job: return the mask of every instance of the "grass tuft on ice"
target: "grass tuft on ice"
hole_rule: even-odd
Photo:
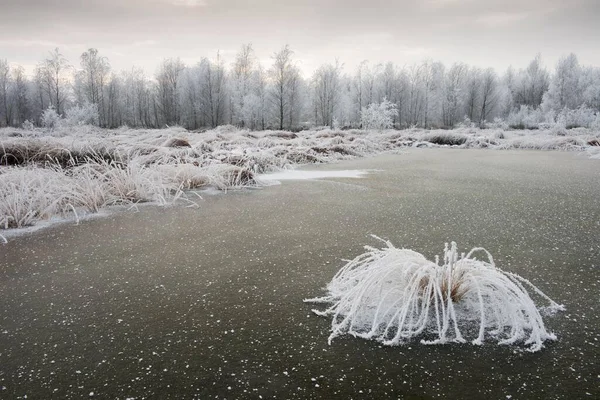
[[[490,253],[481,248],[475,248],[467,254],[459,254],[456,243],[446,244],[442,263],[437,256],[435,262],[428,260],[421,254],[411,250],[395,248],[390,242],[377,238],[386,244],[382,249],[365,246],[367,252],[348,262],[334,277],[327,287],[328,296],[304,300],[305,302],[331,304],[325,311],[313,310],[317,315],[332,317],[331,333],[329,337],[329,344],[336,337],[347,334],[362,338],[375,340],[387,345],[398,345],[420,337],[422,344],[441,344],[449,342],[465,342],[470,334],[472,344],[481,345],[486,340],[495,341],[499,344],[524,344],[530,352],[539,351],[546,340],[556,340],[556,336],[546,329],[541,314],[551,314],[565,308],[552,300],[525,278],[497,268]],[[486,254],[487,261],[479,260],[472,256],[476,253]],[[531,296],[547,305],[538,307]]]

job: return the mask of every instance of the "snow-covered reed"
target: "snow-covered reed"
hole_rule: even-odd
[[[48,218],[61,212],[61,207],[64,203],[64,195],[62,190],[67,184],[68,179],[62,174],[53,169],[21,168],[10,168],[0,173],[0,228],[20,228],[33,225],[37,220]]]
[[[437,256],[435,262],[428,260],[421,254],[411,250],[395,248],[389,241],[384,241],[385,245],[382,249],[366,246],[367,252],[348,262],[334,277],[327,287],[328,296],[304,300],[308,302],[332,304],[325,311],[313,310],[318,316],[332,316],[330,343],[335,337],[346,334],[362,338],[376,340],[386,345],[397,345],[419,337],[424,344],[439,344],[451,341],[462,343],[471,335],[472,344],[481,345],[487,339],[496,341],[500,344],[524,343],[531,352],[540,350],[545,340],[556,340],[556,336],[546,330],[541,314],[549,314],[565,308],[552,300],[525,278],[497,268],[490,253],[481,248],[475,248],[467,254],[459,254],[456,243],[446,244],[442,263]],[[548,304],[543,308],[536,305],[530,294]],[[487,261],[479,260],[472,256],[477,252],[483,252],[487,257]]]

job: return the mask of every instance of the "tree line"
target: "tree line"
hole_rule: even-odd
[[[56,49],[37,65],[32,76],[28,76],[22,66],[13,66],[6,60],[0,60],[0,126],[42,125],[45,111],[50,109],[58,115],[93,113],[93,123],[105,128],[130,127],[157,128],[176,125],[195,130],[227,124],[254,130],[274,129],[297,130],[320,126],[343,128],[361,128],[361,116],[370,105],[393,104],[392,127],[451,128],[466,122],[481,126],[493,123],[504,123],[514,127],[531,127],[569,117],[573,126],[583,126],[600,113],[600,68],[581,65],[574,54],[561,58],[552,72],[544,68],[539,54],[523,69],[510,68],[500,76],[493,68],[483,69],[458,63],[449,66],[430,60],[406,66],[398,66],[391,63],[373,65],[364,60],[355,71],[347,72],[339,62],[323,64],[309,78],[302,75],[293,51],[287,45],[273,54],[271,66],[260,65],[251,44],[244,44],[231,63],[227,65],[218,53],[214,59],[204,58],[196,65],[186,65],[178,58],[164,59],[153,76],[148,76],[141,67],[119,72],[112,70],[109,60],[93,48],[83,53],[77,66],[73,65]]]

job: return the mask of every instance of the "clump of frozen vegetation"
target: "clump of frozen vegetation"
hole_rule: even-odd
[[[488,339],[504,345],[522,343],[532,352],[540,350],[545,340],[556,340],[556,336],[547,331],[541,314],[549,314],[565,308],[552,300],[529,281],[513,273],[503,271],[495,266],[492,256],[483,248],[475,248],[467,254],[459,254],[456,243],[446,244],[442,263],[437,256],[435,262],[428,260],[421,254],[411,250],[395,248],[389,241],[384,241],[386,246],[380,249],[366,246],[367,252],[348,262],[334,277],[327,287],[329,295],[304,301],[308,302],[332,304],[325,311],[313,310],[317,315],[333,317],[329,342],[340,335],[349,334],[357,337],[376,340],[386,345],[398,345],[419,337],[424,344],[440,344],[450,342],[465,343],[469,334],[473,344],[481,345]],[[537,306],[529,293],[548,304],[542,308]],[[477,252],[482,252],[487,255],[487,261],[479,260],[472,256]]]
[[[33,225],[38,219],[46,219],[55,214],[60,213],[63,196],[62,190],[64,190],[67,179],[64,175],[57,173],[52,169],[11,168],[0,173],[0,228],[18,228]]]

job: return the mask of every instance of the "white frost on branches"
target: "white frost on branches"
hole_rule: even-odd
[[[388,129],[393,126],[394,118],[397,113],[397,105],[385,99],[380,103],[373,103],[362,109],[361,114],[361,122],[363,129],[374,129],[379,130]]]

